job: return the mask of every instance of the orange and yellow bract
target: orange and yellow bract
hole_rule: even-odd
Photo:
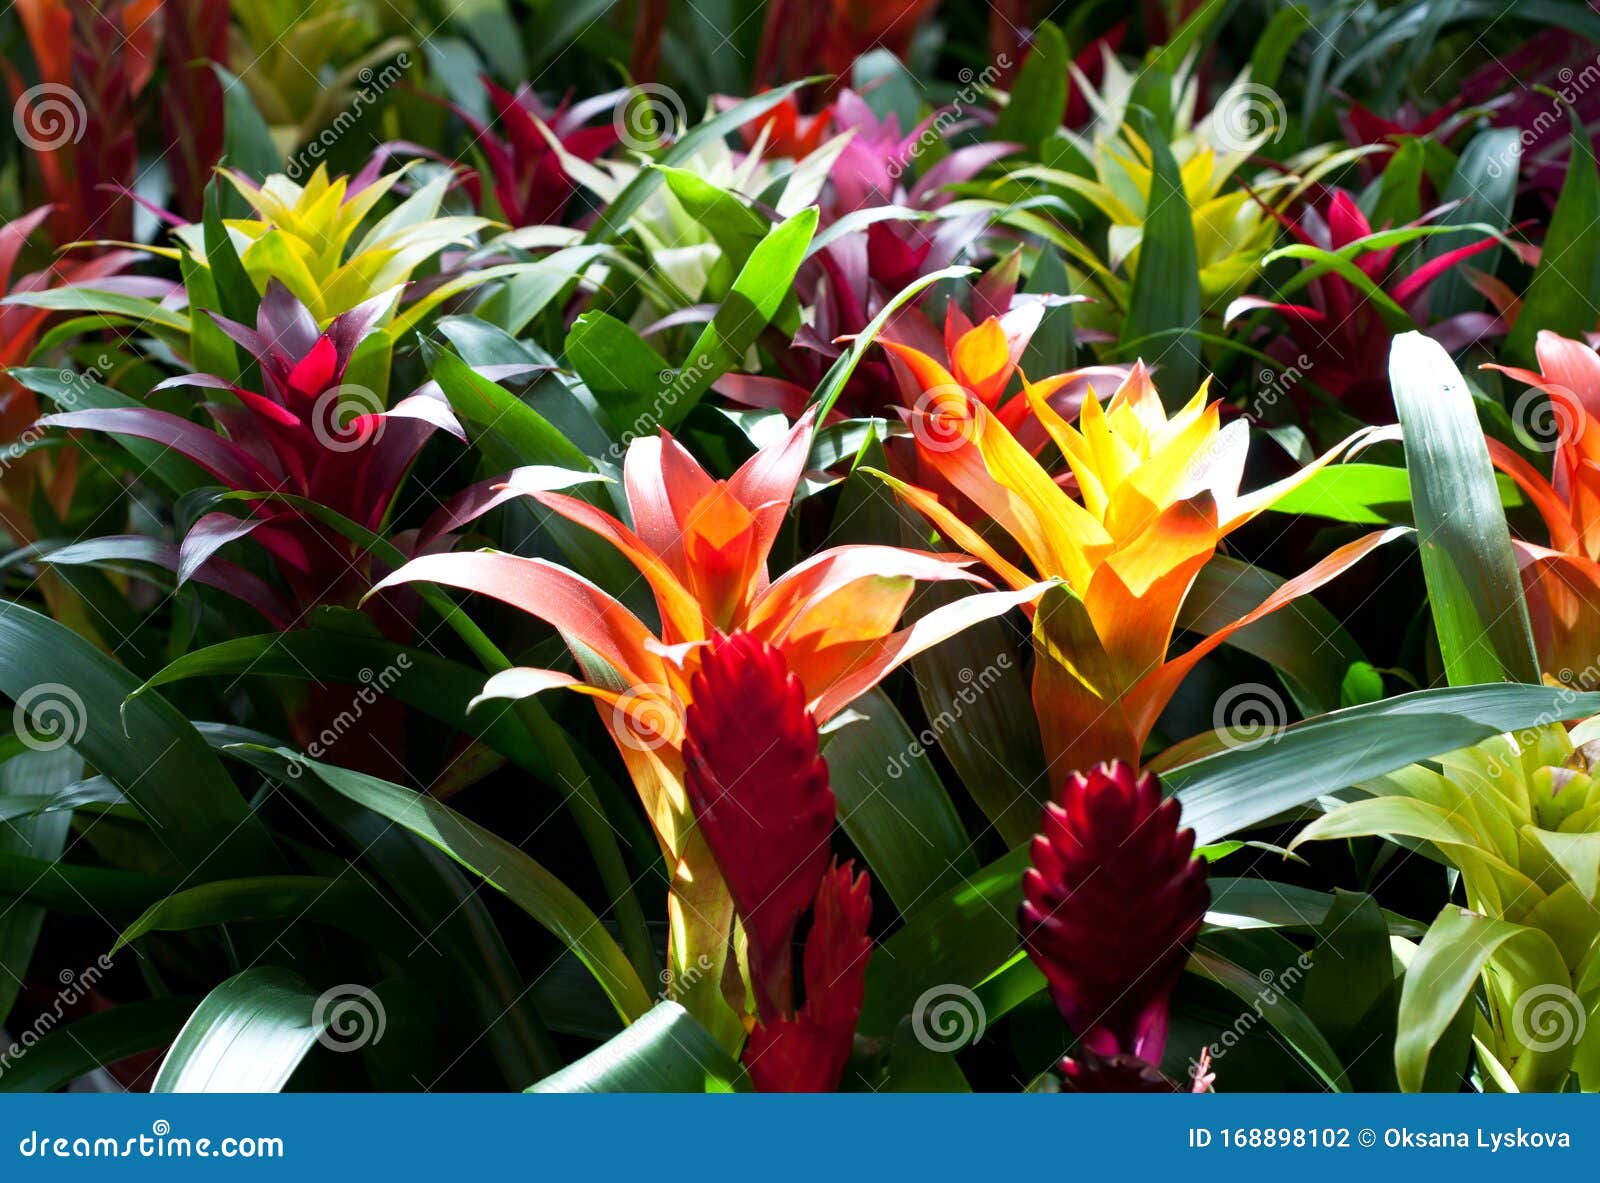
[[[1117,758],[1136,765],[1157,718],[1188,670],[1232,633],[1323,583],[1387,537],[1376,534],[1340,549],[1304,574],[1284,584],[1258,607],[1169,661],[1167,655],[1184,597],[1223,539],[1345,450],[1354,437],[1290,477],[1252,493],[1240,492],[1250,430],[1242,419],[1224,425],[1204,385],[1181,410],[1169,415],[1141,362],[1104,405],[1090,389],[1076,427],[1053,408],[1048,396],[1078,375],[1064,374],[1029,383],[1004,408],[1021,401],[1064,456],[1076,497],[1025,448],[986,399],[956,382],[942,383],[909,415],[921,458],[1010,538],[1011,546],[1000,545],[927,489],[892,480],[899,493],[952,541],[1019,590],[1041,578],[1058,580],[1064,594],[1047,595],[1035,615],[1034,699],[1047,757],[1058,774]],[[911,363],[913,374],[933,376],[935,363],[925,358]],[[990,373],[997,367],[972,358],[965,368]]]

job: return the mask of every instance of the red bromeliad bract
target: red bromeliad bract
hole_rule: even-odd
[[[109,432],[157,441],[186,456],[232,491],[289,494],[328,509],[369,531],[381,528],[409,466],[435,428],[465,438],[444,399],[425,388],[386,410],[377,392],[343,382],[353,353],[394,297],[383,295],[333,319],[325,331],[285,287],[273,280],[261,300],[255,330],[215,315],[214,321],[257,361],[265,393],[252,392],[219,375],[191,374],[169,379],[153,389],[188,386],[225,391],[234,401],[207,406],[217,431],[169,412],[143,406],[69,411],[40,418],[41,425]],[[371,581],[358,564],[365,550],[303,508],[271,500],[252,502],[252,516],[244,518],[219,510],[202,515],[184,538],[179,573],[182,579],[198,571],[223,545],[249,534],[272,554],[298,605],[356,601]],[[286,603],[267,604],[254,594],[250,599],[272,619],[293,614]]]
[[[791,987],[791,948],[797,919],[812,900],[826,867],[836,805],[803,687],[776,648],[743,631],[710,644],[691,683],[684,742],[685,786],[697,823],[726,880],[749,942],[749,957],[758,1013],[768,1023],[780,1014]]]
[[[872,944],[866,933],[871,914],[870,881],[865,872],[855,877],[851,863],[831,866],[819,887],[813,909],[813,923],[804,948],[805,1003],[793,1014],[755,1027],[741,1058],[754,1085],[761,1092],[818,1092],[836,1089],[846,1066],[865,991],[865,973]]]
[[[709,641],[691,685],[692,699],[686,713],[684,748],[685,788],[699,829],[726,882],[747,941],[749,978],[755,994],[756,1020],[744,1057],[753,1081],[761,1091],[820,1091],[835,1088],[844,1069],[863,995],[871,903],[868,876],[853,877],[849,864],[826,869],[836,806],[805,691],[776,648],[747,632]],[[814,915],[804,952],[805,1004],[795,1010],[791,951],[797,923],[809,904]]]
[[[1194,831],[1179,828],[1180,808],[1175,798],[1163,801],[1156,778],[1118,761],[1068,776],[1058,804],[1048,804],[1031,849],[1032,866],[1024,875],[1020,920],[1024,946],[1048,981],[1052,996],[1083,1049],[1100,1057],[1132,1056],[1158,1065],[1166,1041],[1169,998],[1192,948],[1209,900],[1204,863],[1193,858]]]

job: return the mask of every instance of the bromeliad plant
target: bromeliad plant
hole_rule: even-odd
[[[1245,495],[1240,489],[1250,436],[1242,420],[1221,426],[1219,408],[1203,386],[1177,414],[1168,416],[1147,370],[1140,363],[1103,407],[1091,387],[1075,427],[1050,406],[1049,395],[1071,375],[1023,385],[1022,399],[1065,459],[1077,496],[1063,488],[987,405],[929,357],[896,350],[911,359],[927,397],[910,414],[920,459],[997,526],[1007,541],[992,541],[932,492],[889,477],[894,489],[946,538],[982,562],[1009,586],[1021,589],[1041,578],[1059,581],[1035,611],[1033,697],[1049,767],[1065,772],[1115,758],[1137,767],[1162,710],[1195,664],[1235,633],[1324,584],[1387,539],[1381,532],[1344,545],[1176,658],[1167,655],[1188,589],[1226,536],[1264,511],[1357,441],[1348,441],[1277,483]]]
[[[1581,116],[1558,146],[1545,97],[1497,84],[1496,52],[1540,77],[1594,57],[1600,25],[1587,5],[1378,7],[1314,40],[1293,6],[1251,44],[1245,6],[1177,4],[1134,18],[1079,5],[1064,30],[1009,1],[985,24],[959,5],[736,5],[743,31],[657,0],[576,21],[521,21],[509,5],[50,3],[25,3],[7,82],[72,118],[55,147],[36,123],[0,159],[4,548],[0,570],[0,1052],[2,1089],[61,1089],[98,1064],[124,1088],[165,1090],[1254,1091],[1600,1089],[1594,757],[1600,573],[1593,533],[1600,178]],[[1461,102],[1435,105],[1418,72],[1450,46],[1467,48]],[[58,993],[62,971],[110,964],[78,1010]],[[376,1024],[361,1048],[333,1051],[357,1010]]]
[[[609,594],[572,572],[545,560],[491,552],[423,555],[382,581],[378,589],[424,580],[492,596],[547,621],[566,638],[583,675],[521,667],[498,674],[483,688],[484,699],[515,699],[562,687],[593,697],[631,777],[669,867],[669,983],[678,999],[727,1043],[740,1030],[720,992],[735,901],[692,811],[685,787],[685,729],[706,642],[735,630],[772,646],[803,691],[806,709],[823,725],[899,665],[975,621],[1006,611],[1039,593],[1038,586],[972,595],[896,629],[917,582],[981,581],[966,572],[967,558],[884,546],[850,546],[825,550],[774,579],[767,564],[812,444],[812,423],[807,416],[724,481],[714,478],[669,434],[634,441],[627,453],[622,476],[632,528],[605,511],[565,494],[534,491],[533,499],[618,549],[649,588],[661,624],[654,631]],[[782,994],[763,981],[756,997]],[[515,476],[506,491],[519,492]]]
[[[1600,922],[1597,918],[1596,854],[1600,852],[1600,784],[1592,776],[1592,723],[1568,733],[1562,725],[1538,727],[1436,758],[1437,768],[1412,766],[1359,786],[1369,797],[1340,807],[1302,830],[1295,843],[1379,834],[1420,841],[1461,872],[1466,905],[1447,904],[1428,930],[1408,970],[1400,1003],[1395,1063],[1402,1088],[1420,1088],[1431,1055],[1480,976],[1487,1009],[1471,1017],[1486,1087],[1507,1091],[1563,1091],[1572,1075],[1584,1092],[1600,1088],[1600,1039],[1588,1022],[1600,1011]]]

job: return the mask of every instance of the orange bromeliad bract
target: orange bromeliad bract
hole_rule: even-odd
[[[1166,658],[1184,600],[1197,574],[1227,536],[1360,439],[1351,438],[1287,479],[1246,495],[1240,491],[1249,439],[1243,420],[1221,426],[1219,409],[1203,387],[1180,411],[1169,416],[1141,362],[1103,406],[1090,388],[1075,427],[1052,406],[1049,396],[1076,375],[1066,374],[1023,386],[1003,411],[1021,400],[1067,461],[1075,498],[1019,440],[986,396],[953,382],[930,387],[930,397],[908,415],[921,460],[1008,536],[1012,545],[998,544],[929,489],[886,479],[949,540],[980,560],[1014,589],[1028,587],[1039,577],[1060,581],[1033,609],[1036,659],[1033,692],[1047,759],[1059,774],[1116,758],[1135,766],[1162,710],[1189,669],[1237,630],[1313,590],[1393,535],[1380,532],[1343,546],[1298,577],[1283,584],[1254,610],[1219,629],[1170,661]],[[915,364],[915,373],[937,377],[942,370],[925,357]]]
[[[1593,690],[1600,680],[1594,666],[1600,651],[1600,355],[1584,343],[1541,330],[1535,346],[1540,373],[1507,366],[1487,365],[1549,396],[1556,430],[1552,479],[1547,481],[1534,467],[1501,441],[1486,438],[1492,462],[1516,482],[1542,517],[1549,534],[1549,548],[1519,540],[1515,544],[1542,669],[1547,677]]]
[[[661,624],[657,633],[601,588],[553,562],[494,552],[442,554],[417,558],[377,586],[424,580],[490,595],[545,620],[563,633],[583,669],[583,677],[546,669],[509,669],[488,681],[483,698],[517,698],[562,686],[593,697],[638,790],[673,874],[669,901],[674,995],[713,1030],[731,1039],[739,1033],[735,1015],[720,998],[720,980],[734,913],[729,891],[694,821],[684,786],[685,717],[702,648],[720,632],[746,631],[777,650],[804,690],[806,706],[820,725],[904,661],[978,620],[1000,614],[1040,594],[1038,585],[966,596],[899,629],[899,620],[918,581],[984,582],[965,570],[971,558],[877,545],[843,546],[820,552],[773,580],[766,564],[806,463],[813,431],[809,414],[725,481],[712,478],[670,434],[636,440],[626,453],[623,478],[632,526],[582,500],[541,490],[531,494],[549,509],[605,539],[633,563],[652,591]]]

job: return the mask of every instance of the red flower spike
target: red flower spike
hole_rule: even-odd
[[[835,805],[805,692],[778,650],[748,632],[710,641],[691,683],[684,744],[685,788],[699,826],[726,881],[748,938],[750,971],[759,1015],[767,1023],[792,1013],[792,943],[797,920],[816,893],[827,863]]]
[[[866,873],[854,877],[852,864],[833,864],[823,879],[816,894],[813,923],[804,950],[805,1003],[793,1018],[784,1017],[756,1026],[746,1045],[742,1059],[753,1085],[761,1092],[821,1092],[835,1090],[848,1063],[854,1032],[864,996],[866,966],[872,943],[866,934],[871,914],[870,880]]]
[[[1210,898],[1204,863],[1193,858],[1194,831],[1179,828],[1180,808],[1176,800],[1163,801],[1157,780],[1118,760],[1068,777],[1060,803],[1046,806],[1042,833],[1032,841],[1032,866],[1024,875],[1020,921],[1024,946],[1048,980],[1055,1002],[1085,1050],[1106,1059],[1128,1054],[1158,1064],[1166,1040],[1168,1001],[1194,942]]]

